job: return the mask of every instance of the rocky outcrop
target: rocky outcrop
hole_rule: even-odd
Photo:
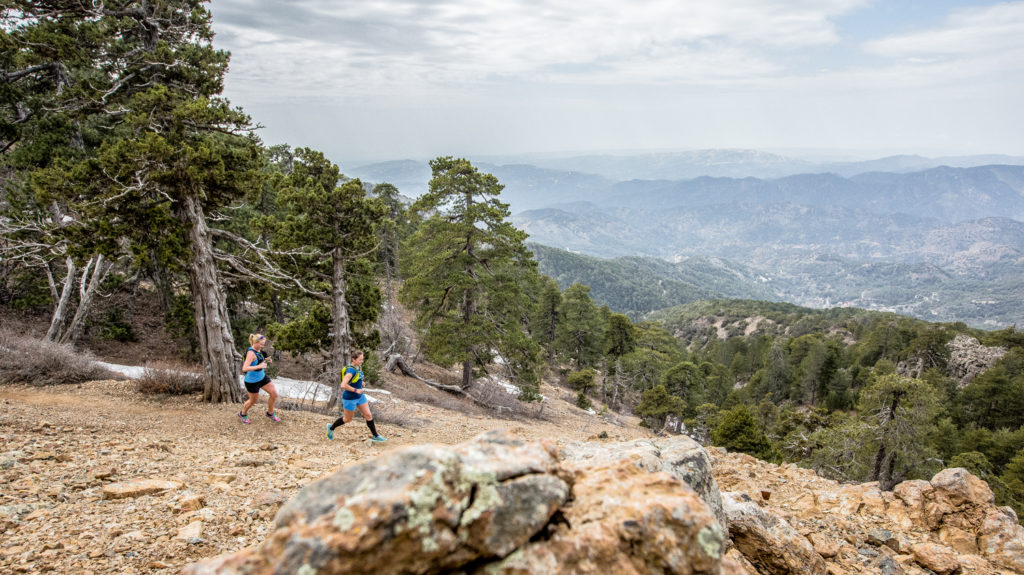
[[[748,495],[741,493],[725,493],[724,497],[725,507],[732,536],[737,548],[757,569],[759,573],[820,575],[825,573],[825,562],[808,539],[795,530],[790,524],[780,517],[762,509]]]
[[[528,443],[494,432],[454,447],[432,445],[407,448],[349,468],[307,486],[278,512],[275,531],[259,546],[196,564],[184,570],[188,574],[339,573],[361,572],[388,573],[620,573],[741,574],[747,572],[738,561],[726,556],[727,537],[712,508],[679,477],[690,477],[711,501],[722,501],[712,478],[701,467],[710,461],[706,453],[687,438],[605,445],[604,451],[585,445],[571,445],[564,460],[550,443]]]
[[[948,363],[947,374],[951,377],[958,380],[961,387],[967,385],[979,374],[992,366],[1005,355],[1006,349],[999,347],[989,347],[981,345],[977,339],[963,334],[958,334],[948,345],[950,352],[950,358]]]
[[[190,575],[371,572],[388,574],[457,572],[467,574],[633,574],[656,573],[748,575],[840,575],[866,573],[897,575],[959,574],[998,575],[1024,572],[1024,531],[1011,509],[995,507],[989,486],[963,469],[945,469],[930,480],[903,481],[892,492],[881,491],[876,483],[843,486],[792,465],[775,466],[744,455],[704,449],[686,437],[631,441],[572,443],[559,450],[547,442],[526,442],[497,431],[456,446],[425,445],[398,450],[341,470],[306,487],[278,511],[274,529],[260,545],[193,565],[183,571]],[[710,475],[712,461],[717,480]]]
[[[970,573],[974,575],[1000,575],[1024,572],[1024,532],[1011,508],[995,507],[992,492],[984,481],[959,468],[942,470],[929,481],[917,480],[901,482],[891,492],[881,491],[876,483],[843,485],[817,476],[813,471],[788,465],[775,466],[741,454],[730,454],[710,447],[717,481],[727,492],[723,495],[733,543],[757,568],[759,573],[813,573],[819,564],[801,539],[806,539],[830,575],[869,573],[924,575],[931,573]],[[793,570],[804,561],[802,570]],[[761,493],[772,493],[769,499]]]
[[[685,435],[668,439],[640,440],[610,445],[599,443],[576,442],[567,446],[562,453],[563,461],[583,467],[623,459],[627,459],[640,469],[651,472],[664,471],[688,485],[710,506],[716,518],[723,527],[727,524],[720,492],[713,476],[710,456],[700,444]]]

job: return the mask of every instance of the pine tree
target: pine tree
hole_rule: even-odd
[[[423,348],[431,360],[442,365],[462,364],[462,388],[471,389],[474,377],[474,367],[481,368],[491,363],[496,352],[501,355],[518,380],[535,386],[537,380],[538,346],[526,336],[523,327],[532,309],[522,285],[537,281],[536,264],[524,243],[527,235],[508,222],[509,208],[498,199],[502,187],[493,175],[479,172],[468,160],[440,157],[430,162],[433,176],[428,191],[410,208],[413,212],[427,216],[405,244],[406,279],[399,294],[403,302],[416,312],[416,324],[423,332]]]
[[[213,48],[209,13],[201,0],[175,0],[166,2],[23,3],[24,9],[33,11],[24,21],[48,38],[40,50],[34,41],[23,46],[22,56],[41,56],[43,60],[20,71],[50,91],[39,98],[14,102],[12,110],[25,109],[24,125],[10,149],[18,154],[54,150],[48,158],[35,155],[32,180],[43,205],[56,205],[80,224],[73,231],[93,253],[108,254],[111,246],[129,244],[153,247],[146,237],[156,237],[155,249],[180,256],[189,275],[200,350],[206,370],[205,400],[236,401],[241,399],[235,346],[218,271],[213,238],[219,232],[208,225],[207,214],[241,197],[253,185],[259,157],[257,140],[251,136],[249,118],[219,97],[229,55]],[[73,46],[80,41],[85,58],[65,58],[66,52],[48,50],[44,45]]]
[[[612,363],[618,358],[635,350],[636,348],[636,338],[634,328],[628,317],[622,314],[611,314],[605,334],[604,351]]]
[[[306,291],[330,311],[329,334],[320,330],[307,330],[303,333],[321,334],[320,339],[330,342],[329,372],[339,373],[350,360],[358,335],[354,333],[353,326],[370,326],[376,321],[381,299],[380,291],[370,274],[370,259],[374,256],[377,245],[375,223],[384,217],[386,208],[379,200],[367,198],[361,180],[349,180],[339,185],[340,170],[320,152],[301,147],[296,151],[291,174],[283,180],[279,195],[284,217],[274,228],[273,247],[288,254],[289,268],[296,277],[308,279],[307,285],[324,287]],[[375,347],[378,341],[374,335],[364,335],[360,344],[366,347]],[[338,400],[337,386],[333,386],[330,404],[334,405]],[[281,341],[281,345],[289,345],[289,341]]]
[[[761,459],[769,460],[773,458],[774,452],[767,438],[761,430],[749,408],[742,404],[721,414],[718,423],[712,432],[711,437],[715,445],[748,454]]]
[[[879,481],[881,489],[887,490],[900,481],[935,471],[938,463],[933,450],[920,439],[927,436],[940,409],[938,391],[922,380],[904,378],[894,374],[887,374],[876,378],[862,391],[858,409],[871,431],[873,438],[874,455],[868,480]]]
[[[557,346],[566,357],[575,361],[576,367],[580,369],[595,366],[601,357],[605,323],[602,320],[600,311],[590,298],[590,287],[578,283],[570,286],[563,295],[562,302],[558,315],[560,320],[557,329]]]
[[[546,353],[548,363],[553,363],[557,349],[556,344],[559,324],[561,320],[560,312],[563,299],[556,281],[549,277],[542,275],[540,279],[541,283],[539,296],[534,315],[532,319],[530,332],[533,339],[539,343]]]
[[[636,413],[642,417],[647,425],[654,430],[659,430],[665,425],[666,419],[670,416],[681,418],[685,404],[681,398],[671,395],[666,389],[664,385],[657,385],[643,393],[640,403],[636,406]]]

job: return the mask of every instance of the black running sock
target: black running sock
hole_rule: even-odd
[[[378,436],[378,434],[375,425],[374,420],[370,419],[372,420],[366,420],[366,423],[371,432],[373,436],[374,437]]]
[[[331,424],[330,428],[332,431],[334,430],[345,423],[343,417],[342,418],[338,418],[333,424]]]

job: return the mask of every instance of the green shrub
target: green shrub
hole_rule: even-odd
[[[105,320],[100,329],[100,334],[103,339],[121,342],[136,342],[137,338],[133,331],[131,324],[124,319],[123,311],[119,309],[114,309],[109,311]]]
[[[643,418],[643,424],[652,429],[657,430],[664,426],[669,415],[680,415],[685,407],[685,403],[681,398],[669,394],[665,386],[660,384],[644,392],[635,410],[636,414]]]
[[[711,438],[716,446],[724,447],[732,451],[746,453],[763,460],[775,460],[776,455],[767,438],[761,430],[748,406],[741,404],[734,408],[721,414],[718,423],[711,433]]]
[[[590,408],[592,404],[590,399],[586,395],[582,390],[577,393],[576,403],[577,407],[586,410]]]
[[[566,384],[572,389],[585,393],[594,387],[594,382],[597,372],[592,368],[588,368],[582,370],[570,373],[566,379]]]

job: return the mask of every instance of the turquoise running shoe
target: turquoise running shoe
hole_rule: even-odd
[[[387,440],[386,438],[380,435],[378,435],[371,438],[371,441],[376,442],[386,442]]]
[[[332,429],[330,424],[327,424],[326,427],[327,433],[326,431],[327,439],[329,440],[333,440],[334,438],[334,430]]]

